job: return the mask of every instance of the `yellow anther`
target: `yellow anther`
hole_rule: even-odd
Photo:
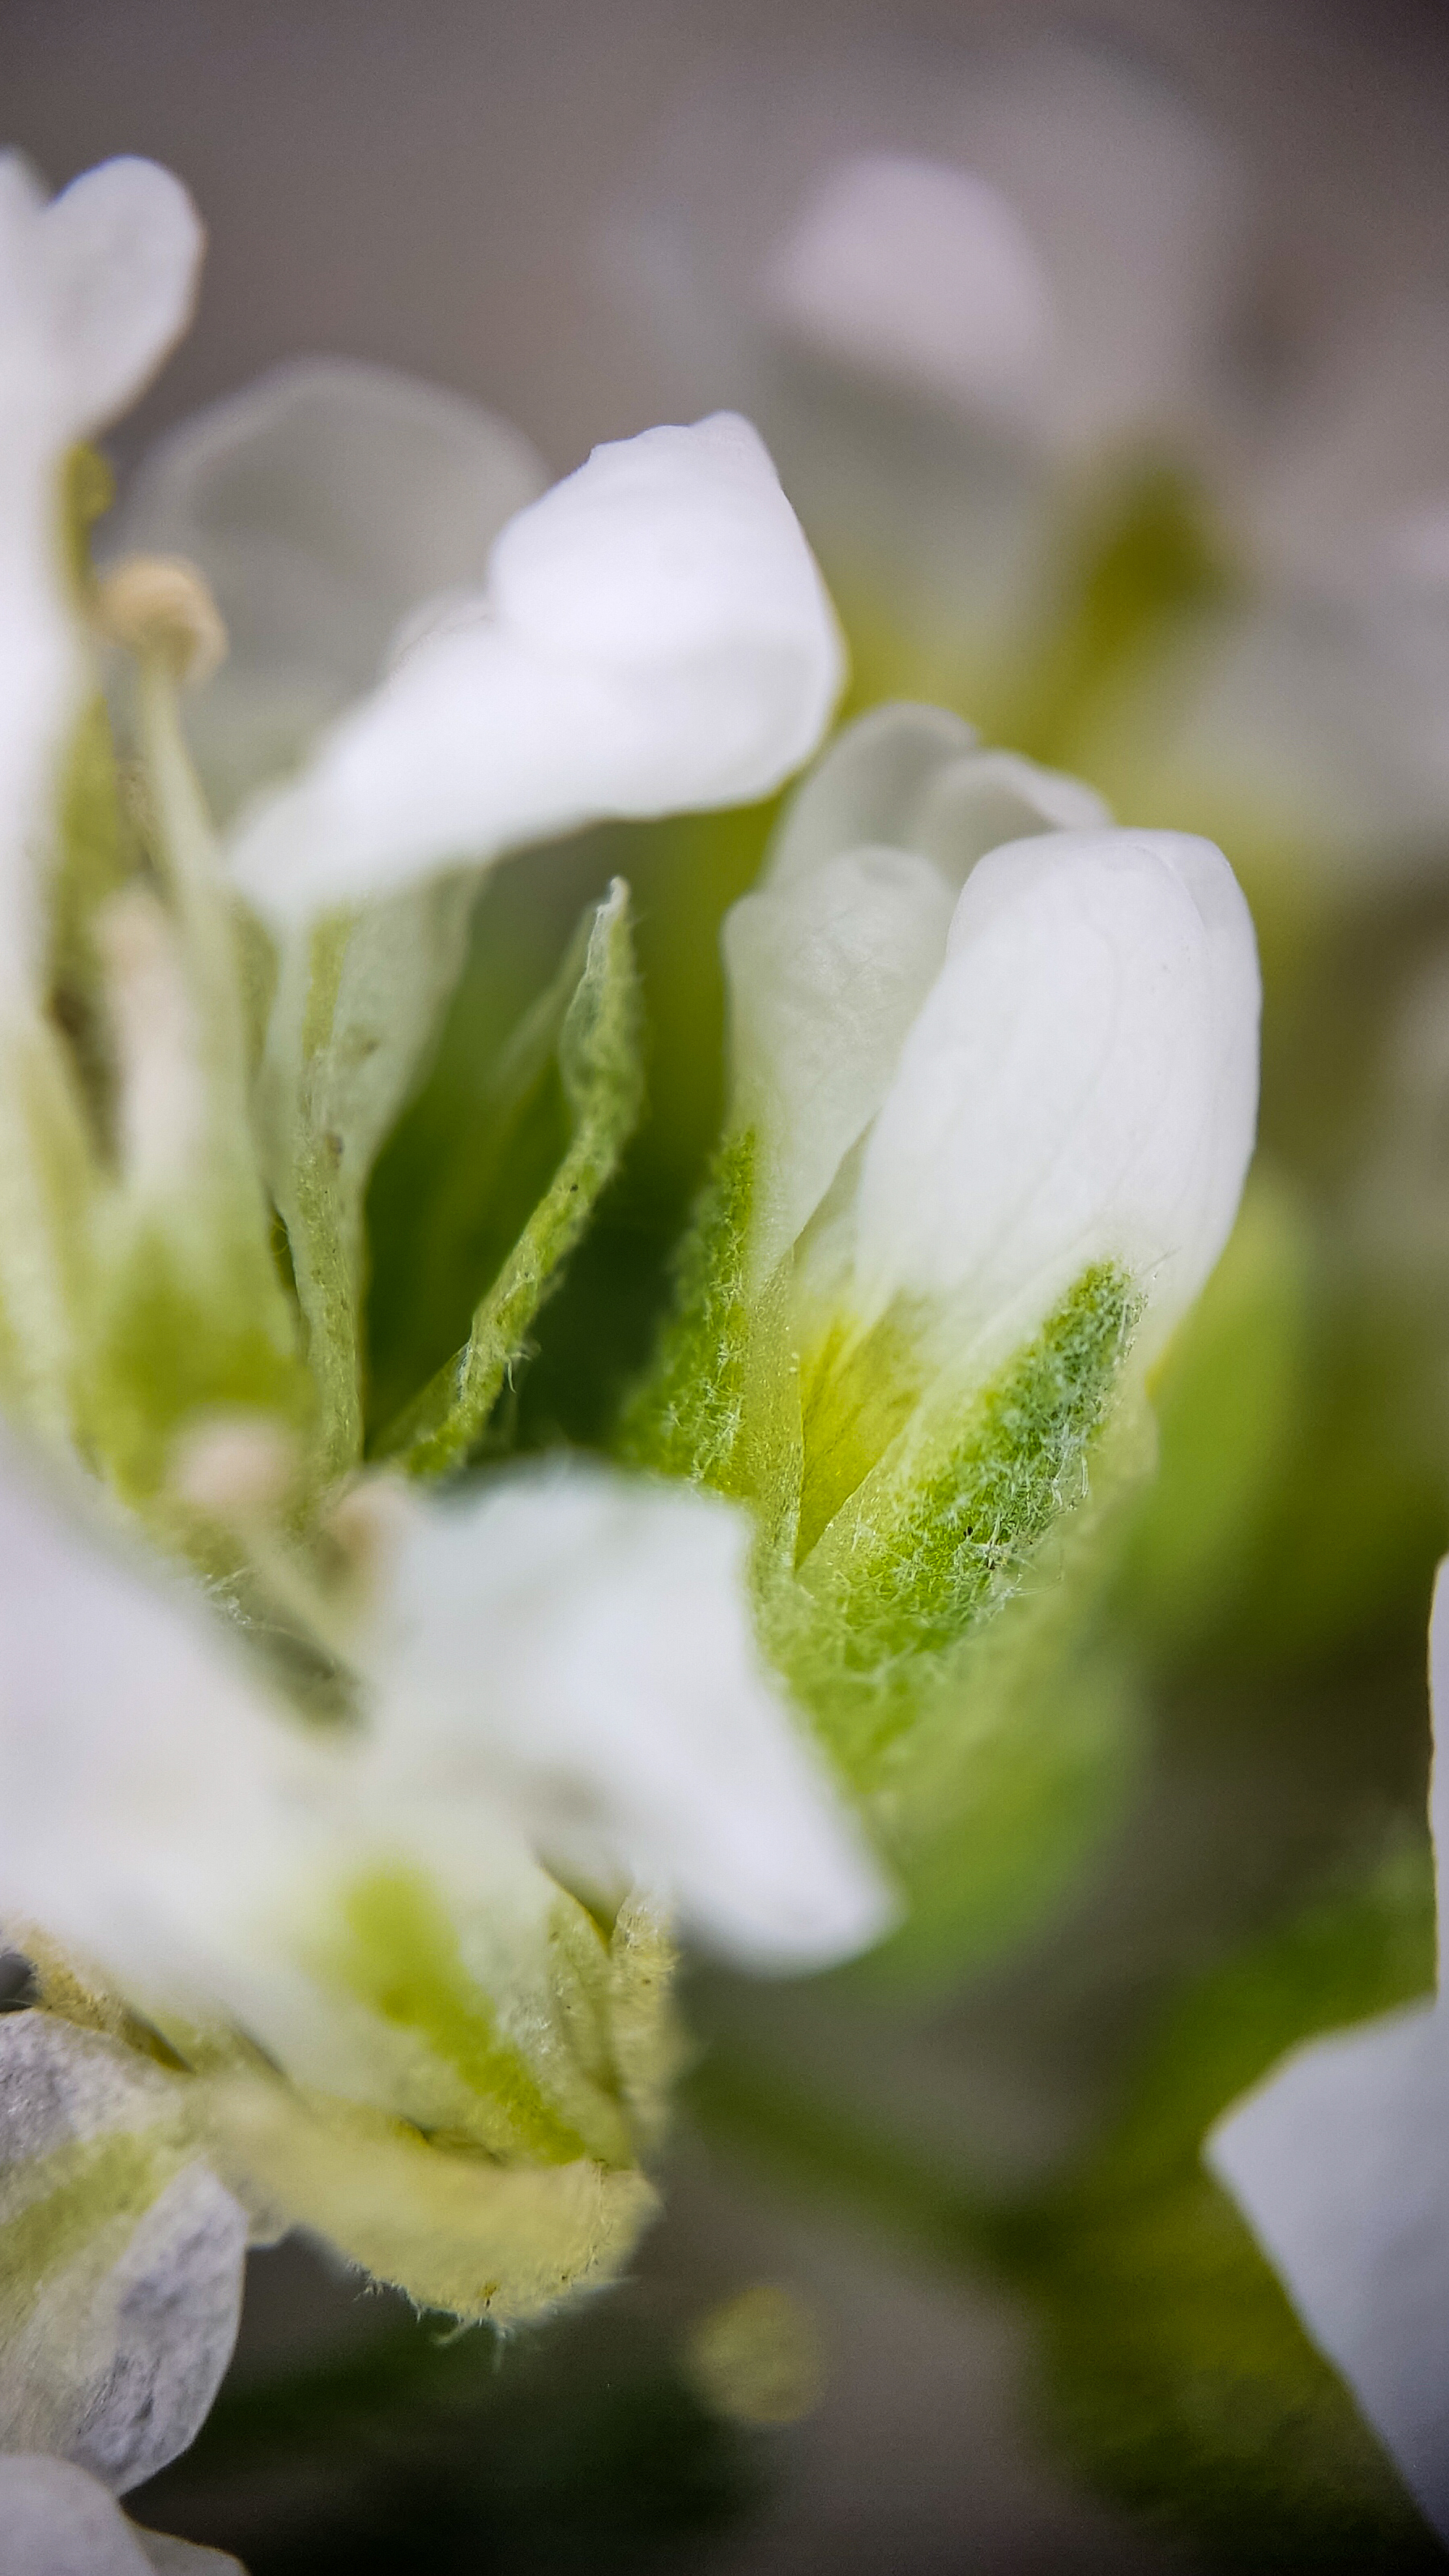
[[[162,654],[178,682],[194,686],[209,677],[226,655],[226,629],[202,573],[185,558],[137,555],[122,559],[99,577],[95,594],[95,614],[103,631],[138,657]]]

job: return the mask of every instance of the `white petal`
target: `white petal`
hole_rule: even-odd
[[[1206,2159],[1242,2209],[1269,2260],[1280,2273],[1311,2336],[1344,2376],[1432,2523],[1449,2540],[1449,2444],[1445,2437],[1445,2392],[1449,2385],[1449,2017],[1442,2007],[1416,2009],[1296,2052],[1209,2135]]]
[[[1205,2143],[1205,2158],[1242,2210],[1313,2338],[1342,2374],[1436,2530],[1449,2542],[1449,2443],[1445,2437],[1445,2394],[1449,2379],[1449,2013],[1443,1994],[1449,1855],[1449,1565],[1438,1568],[1430,1633],[1430,1674],[1435,1743],[1431,1798],[1439,1902],[1440,1998],[1296,2051],[1218,2122]]]
[[[721,415],[689,429],[664,428],[597,450],[586,465],[509,524],[494,549],[487,593],[408,651],[376,695],[330,731],[298,783],[243,815],[233,848],[237,882],[251,899],[280,918],[322,909],[460,861],[484,864],[508,849],[599,819],[739,804],[770,792],[808,756],[823,730],[843,676],[837,629],[811,557],[760,441],[744,421]]]
[[[0,2447],[60,2453],[120,2494],[152,2476],[190,2445],[209,2410],[231,2356],[238,2327],[248,2223],[244,2212],[205,2165],[172,2138],[179,2115],[174,2081],[115,2043],[42,2013],[24,2012],[0,2019],[0,2221],[18,2215],[45,2194],[45,2160],[70,2147],[156,2134],[159,2156],[155,2197],[138,2209],[102,2213],[91,2230],[73,2208],[38,2287],[12,2273],[0,2288]]]
[[[1196,1292],[1219,1244],[1225,1198],[1236,1198],[1249,1153],[1255,1072],[1256,961],[1242,898],[1213,892],[1206,920],[1194,873],[1216,890],[1227,863],[1205,843],[1189,865],[1179,835],[1059,833],[999,849],[977,865],[956,908],[946,966],[907,1039],[897,1076],[866,1147],[858,1199],[858,1293],[864,1315],[879,1314],[898,1292],[939,1301],[959,1353],[1005,1348],[1036,1324],[1091,1260],[1121,1259],[1151,1297],[1157,1338]]]
[[[66,728],[79,702],[83,678],[82,655],[59,561],[56,484],[66,435],[63,371],[52,344],[37,245],[44,198],[18,155],[0,155],[0,346],[5,350],[5,374],[0,386],[0,1005],[14,1005],[27,996],[38,944],[37,859],[47,854],[53,834],[51,800]]]
[[[218,2007],[248,2017],[249,1935],[312,1860],[337,1798],[338,1755],[275,1712],[196,1595],[90,1530],[79,1495],[77,1518],[8,1451],[0,1460],[0,1916],[38,1924],[116,1978],[124,1991],[193,2006],[203,2020]]]
[[[751,1637],[745,1586],[748,1526],[724,1503],[578,1467],[513,1481],[479,1498],[421,1512],[403,1543],[377,1659],[391,1774],[431,1801],[442,1832],[478,1798],[480,1781],[501,1785],[549,1858],[606,1892],[631,1879],[678,1906],[687,1925],[711,1943],[757,1966],[813,1966],[860,1949],[883,1930],[889,1909],[877,1874],[828,1774],[762,1669]]]
[[[125,2517],[110,2495],[81,2469],[41,2454],[0,2456],[0,2529],[4,2529],[7,2576],[156,2576],[246,2576],[239,2561],[223,2553],[138,2529]]]
[[[904,702],[878,706],[849,725],[834,739],[792,797],[771,846],[764,882],[774,889],[792,883],[841,853],[867,845],[920,850],[918,824],[922,807],[939,776],[976,745],[974,728],[941,707]]]
[[[842,1161],[882,1105],[910,1026],[942,965],[954,893],[930,861],[902,850],[864,848],[827,860],[806,875],[746,896],[733,907],[724,924],[723,949],[731,1003],[732,1124],[756,1133],[755,1199],[751,1217],[751,1262],[757,1278],[764,1279],[819,1205]]]
[[[1039,412],[1056,328],[1050,284],[1029,235],[1002,192],[967,170],[903,154],[871,153],[829,165],[769,263],[761,287],[771,315],[814,353],[897,380],[914,391],[1020,426]]]
[[[1092,788],[1008,751],[978,749],[972,728],[942,707],[900,701],[875,708],[842,730],[793,795],[771,847],[762,883],[772,891],[795,882],[846,851],[877,845],[915,852],[932,860],[957,893],[978,859],[997,846],[1049,829],[1086,830],[1110,824],[1111,814]]]
[[[204,243],[200,221],[185,189],[168,171],[147,160],[122,156],[80,176],[46,208],[39,224],[39,243],[57,353],[65,370],[67,438],[88,436],[118,416],[142,390],[190,320]]]
[[[943,766],[924,789],[915,814],[912,845],[933,860],[957,893],[978,861],[996,848],[1052,830],[1092,831],[1111,826],[1112,816],[1102,799],[1085,783],[1005,750],[970,751]]]
[[[519,433],[460,395],[383,368],[336,360],[289,363],[187,421],[150,453],[108,538],[107,552],[146,551],[188,557],[204,572],[228,628],[228,658],[206,688],[187,698],[187,727],[216,809],[229,814],[242,793],[293,764],[322,726],[377,679],[393,631],[421,604],[441,593],[482,585],[497,532],[545,485],[543,468]]]

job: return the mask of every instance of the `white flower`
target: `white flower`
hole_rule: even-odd
[[[44,2455],[0,2455],[0,2526],[5,2532],[7,2576],[157,2576],[245,2576],[239,2561],[225,2553],[145,2530],[129,2522],[107,2491],[78,2467]]]
[[[226,660],[205,686],[187,693],[185,727],[214,813],[228,821],[245,794],[295,769],[321,728],[374,686],[398,631],[427,603],[484,585],[491,545],[507,521],[545,489],[546,470],[517,431],[459,394],[382,368],[337,359],[292,361],[183,422],[148,452],[102,536],[107,561],[135,553],[189,560],[201,570],[220,610],[229,643]]]
[[[803,78],[761,52],[679,104],[617,224],[614,250],[702,387],[768,393],[770,346],[842,369],[842,398],[851,372],[1078,456],[1182,422],[1212,362],[1233,293],[1241,192],[1227,152],[1163,81],[1081,46],[1051,41],[983,54],[968,48],[927,60],[893,42],[855,41],[813,56]]]
[[[881,709],[845,734],[798,795],[758,890],[735,907],[724,932],[734,1025],[734,1125],[756,1132],[759,1174],[752,1256],[760,1280],[794,1243],[796,1294],[808,1308],[867,1330],[895,1306],[924,1324],[939,1366],[983,1368],[1026,1336],[1091,1263],[1122,1263],[1147,1299],[1149,1352],[1197,1294],[1230,1229],[1252,1144],[1256,1100],[1258,983],[1252,926],[1228,865],[1213,846],[1178,834],[1112,830],[1091,791],[1004,754],[977,752],[969,729],[931,709]]]
[[[189,319],[202,243],[201,228],[185,191],[171,175],[148,161],[119,158],[84,175],[50,203],[22,161],[14,153],[0,157],[0,341],[6,361],[0,389],[0,957],[0,991],[29,977],[39,928],[35,870],[50,854],[53,830],[49,808],[64,740],[84,687],[84,664],[60,565],[62,467],[68,448],[106,426],[141,390]]]
[[[386,1487],[375,1603],[354,1644],[362,1696],[355,1723],[318,1729],[295,1720],[190,1594],[87,1538],[11,1469],[0,1492],[0,1770],[0,1903],[93,1964],[163,2025],[223,2019],[251,2033],[293,2075],[367,2098],[376,2081],[408,2083],[427,2051],[338,2000],[324,1963],[352,1891],[380,1871],[415,1872],[498,1997],[545,1984],[548,1917],[559,1892],[534,1853],[612,1905],[632,1886],[721,1946],[773,1965],[813,1964],[854,1950],[882,1928],[884,1899],[861,1844],[751,1647],[742,1582],[743,1525],[725,1505],[582,1468],[435,1505]]]
[[[661,428],[597,450],[585,466],[509,522],[493,546],[485,588],[447,600],[436,623],[414,634],[373,696],[326,732],[304,772],[241,816],[231,845],[235,881],[262,909],[284,920],[401,886],[452,864],[486,864],[507,850],[600,819],[742,803],[772,792],[808,755],[823,731],[844,675],[839,640],[820,579],[759,439],[744,420],[723,415],[687,428]]]
[[[1435,2529],[1449,2541],[1449,2447],[1444,2434],[1449,2371],[1449,1999],[1444,1992],[1445,1864],[1449,1848],[1449,1771],[1443,1736],[1449,1713],[1449,1567],[1439,1569],[1430,1628],[1430,1680],[1436,1742],[1431,1801],[1439,1898],[1439,1993],[1437,1998],[1297,2050],[1219,2121],[1206,2142],[1206,2161],[1238,2203],[1315,2342],[1340,2371]]]

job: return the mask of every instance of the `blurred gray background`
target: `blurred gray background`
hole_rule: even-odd
[[[889,13],[852,0],[494,0],[0,0],[2,123],[53,186],[117,150],[156,155],[188,181],[211,228],[212,250],[197,328],[118,444],[133,453],[156,428],[288,354],[326,350],[379,359],[458,385],[513,418],[561,471],[601,438],[625,434],[688,406],[659,350],[603,289],[595,255],[603,229],[676,97],[741,48],[798,65],[858,30],[925,47],[1061,24],[1156,59],[1240,145],[1259,194],[1261,294],[1268,323],[1287,352],[1349,328],[1407,281],[1449,294],[1449,12],[1436,0],[1112,0],[1072,14],[1038,0],[898,0]],[[792,2435],[777,2509],[713,2563],[742,2576],[807,2576],[807,2570],[1163,2570],[1186,2562],[1125,2526],[1035,2453],[1020,2393],[1026,2331],[998,2300],[913,2265],[894,2248],[689,2149],[676,2176],[670,2218],[646,2254],[646,2277],[788,2280],[818,2310],[834,2363],[821,2412]],[[307,2274],[282,2260],[255,2306],[252,2335],[271,2343],[338,2329],[334,2310],[307,2323]],[[929,2023],[905,2039],[928,2059],[939,2038]]]
[[[776,53],[792,67],[863,33],[922,48],[1019,36],[1039,23],[1141,51],[1167,69],[1242,148],[1260,198],[1263,289],[1275,321],[1310,337],[1372,306],[1394,277],[1449,289],[1443,170],[1449,98],[1449,13],[1435,0],[1114,0],[1076,11],[1034,0],[794,0],[512,0],[13,0],[0,7],[0,87],[6,128],[55,187],[106,154],[129,150],[161,157],[191,184],[213,234],[198,328],[127,433],[131,441],[284,355],[328,349],[384,360],[450,381],[511,415],[559,469],[573,465],[598,438],[631,433],[680,405],[658,352],[601,291],[591,253],[673,99],[703,77],[713,57]]]

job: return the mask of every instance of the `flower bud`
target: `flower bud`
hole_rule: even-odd
[[[1211,844],[1178,833],[1114,831],[1085,791],[898,708],[866,720],[806,787],[760,889],[737,905],[724,932],[734,1021],[735,1126],[755,1131],[758,1175],[749,1260],[757,1283],[791,1253],[792,1292],[803,1337],[838,1328],[859,1337],[894,1314],[958,1388],[1024,1341],[1089,1265],[1120,1263],[1148,1308],[1145,1345],[1156,1348],[1205,1280],[1231,1225],[1254,1133],[1258,985],[1251,920],[1225,860]],[[833,770],[894,777],[895,800],[844,795]]]

